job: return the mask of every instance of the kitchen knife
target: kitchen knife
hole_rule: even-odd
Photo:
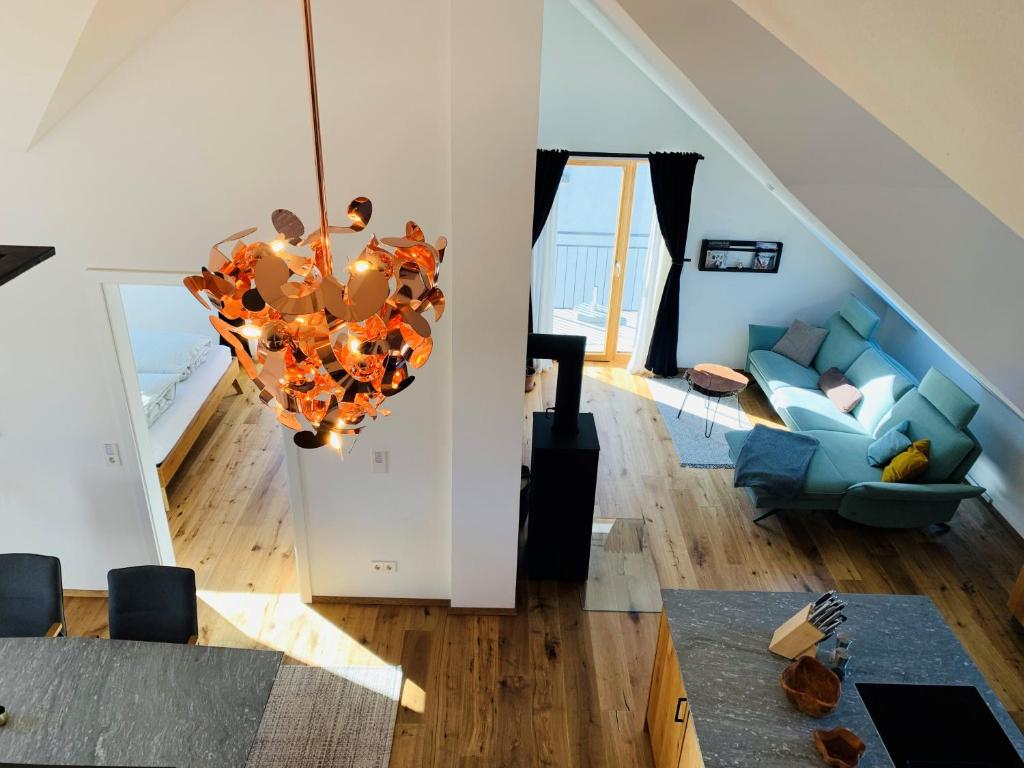
[[[835,616],[839,614],[845,607],[844,603],[839,602],[835,604],[830,605],[816,616],[812,617],[811,623],[819,627],[824,625]]]
[[[841,602],[833,599],[823,604],[816,609],[812,611],[808,619],[813,623],[819,620],[823,616],[829,612],[837,606],[841,604]]]

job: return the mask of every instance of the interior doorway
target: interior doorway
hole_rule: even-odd
[[[655,223],[649,164],[642,158],[573,158],[569,160],[539,249],[547,277],[541,290],[539,327],[546,332],[586,336],[586,356],[588,360],[625,363],[635,350],[652,232]]]
[[[304,548],[301,508],[301,492],[288,476],[295,465],[294,448],[271,412],[261,404],[255,389],[210,324],[207,312],[181,284],[182,276],[171,273],[124,273],[114,282],[103,281],[103,293],[133,439],[124,459],[137,461],[143,480],[160,564],[193,568],[201,598],[219,599],[226,595],[295,593],[306,602],[311,598]]]

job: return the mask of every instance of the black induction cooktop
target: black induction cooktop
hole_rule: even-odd
[[[857,683],[856,688],[896,768],[1024,768],[1024,763],[977,689],[972,686],[946,686]]]

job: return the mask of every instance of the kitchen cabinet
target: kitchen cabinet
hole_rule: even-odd
[[[656,768],[704,768],[676,652],[664,611],[661,618],[651,686],[647,710],[646,722]]]
[[[1012,615],[1022,624],[1024,624],[1024,568],[1022,568],[1016,583],[1011,592],[1008,604]]]

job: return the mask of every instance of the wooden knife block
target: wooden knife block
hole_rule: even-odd
[[[789,659],[797,659],[803,656],[815,656],[817,651],[817,643],[823,639],[824,635],[812,624],[808,620],[814,604],[810,603],[777,628],[769,645],[769,650],[776,654]]]

